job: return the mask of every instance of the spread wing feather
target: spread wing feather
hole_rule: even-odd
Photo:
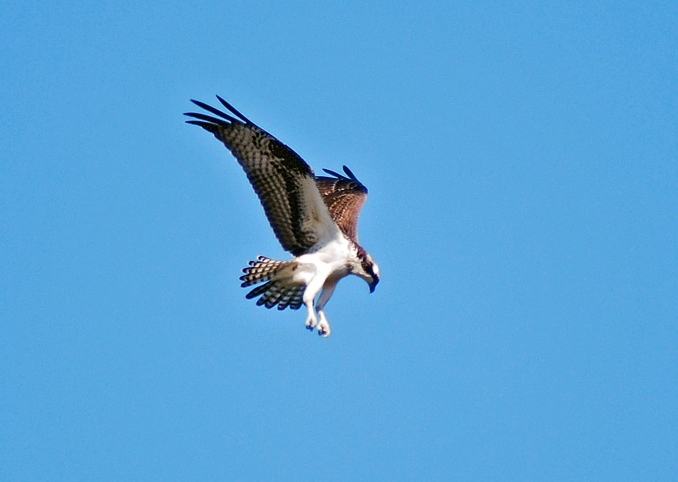
[[[336,232],[337,228],[320,196],[311,167],[293,150],[253,123],[220,97],[216,97],[231,114],[226,113],[204,103],[193,100],[192,102],[214,116],[201,113],[185,113],[194,119],[187,122],[201,127],[210,132],[229,149],[242,167],[259,198],[271,226],[283,248],[296,256],[312,250],[317,243]]]
[[[342,232],[350,239],[358,244],[357,224],[361,208],[367,197],[367,189],[355,176],[348,167],[344,166],[345,175],[326,169],[324,171],[334,177],[326,177],[320,176],[316,177],[316,184],[327,206],[334,221]]]

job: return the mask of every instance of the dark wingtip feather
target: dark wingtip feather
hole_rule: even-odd
[[[215,131],[217,126],[215,124],[207,122],[194,120],[187,120],[186,123],[199,126],[205,129],[206,130],[214,133]]]
[[[216,95],[217,99],[221,102],[221,104],[229,110],[238,117],[244,122],[250,124],[252,124],[252,122],[236,109],[233,106],[218,95]]]
[[[359,182],[358,180],[352,171],[345,165],[344,164],[343,169],[348,176],[348,177],[357,182]]]
[[[339,179],[343,179],[346,180],[350,179],[359,183],[360,182],[352,171],[345,165],[343,167],[345,174],[342,174],[332,170],[328,169],[323,169],[324,172]]]
[[[224,125],[226,124],[222,119],[218,119],[214,117],[200,113],[196,113],[190,112],[189,113],[185,113],[184,115],[198,119],[214,123],[219,123]]]
[[[336,177],[340,179],[344,179],[347,178],[343,175],[336,172],[332,170],[326,169],[323,168],[323,171],[328,174],[332,176]]]
[[[191,100],[194,104],[209,112],[230,122],[241,122],[230,115],[219,110],[203,102],[192,99]],[[187,114],[191,115],[192,113]]]

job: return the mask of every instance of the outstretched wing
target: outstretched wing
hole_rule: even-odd
[[[318,243],[335,234],[338,230],[324,203],[316,185],[313,170],[297,153],[271,135],[251,122],[222,98],[217,96],[220,102],[232,115],[223,112],[202,102],[192,100],[192,102],[215,116],[198,113],[185,113],[195,119],[187,122],[201,127],[210,132],[230,150],[242,167],[260,200],[273,231],[284,249],[297,256],[309,251]]]
[[[342,232],[350,239],[358,243],[357,224],[361,208],[367,197],[368,190],[355,176],[348,167],[343,166],[345,175],[326,169],[322,170],[334,177],[316,177],[316,184],[327,206],[334,221]]]

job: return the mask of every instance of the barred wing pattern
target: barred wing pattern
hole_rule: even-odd
[[[260,200],[273,231],[283,248],[296,256],[306,253],[314,247],[317,243],[337,229],[322,201],[315,183],[313,170],[303,159],[290,148],[262,129],[255,125],[219,96],[218,100],[232,114],[228,114],[202,102],[192,100],[193,103],[214,115],[207,115],[200,113],[185,113],[195,119],[187,122],[201,127],[210,132],[228,148],[241,165]]]
[[[242,270],[244,274],[240,278],[242,287],[247,287],[261,283],[265,283],[253,289],[246,295],[247,300],[261,295],[256,304],[270,309],[277,304],[280,311],[289,306],[293,310],[299,309],[303,301],[303,294],[306,284],[296,284],[287,282],[290,273],[296,269],[296,261],[279,261],[259,255],[256,261],[250,261],[249,266]]]
[[[345,175],[326,169],[322,170],[334,177],[316,177],[316,184],[327,206],[334,221],[345,236],[357,244],[358,240],[357,225],[360,211],[367,197],[368,190],[355,176],[348,167],[343,166]]]

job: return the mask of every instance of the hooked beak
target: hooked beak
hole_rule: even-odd
[[[370,293],[372,293],[374,292],[376,287],[379,282],[379,278],[375,276],[373,279],[372,283],[369,284],[370,289]]]

